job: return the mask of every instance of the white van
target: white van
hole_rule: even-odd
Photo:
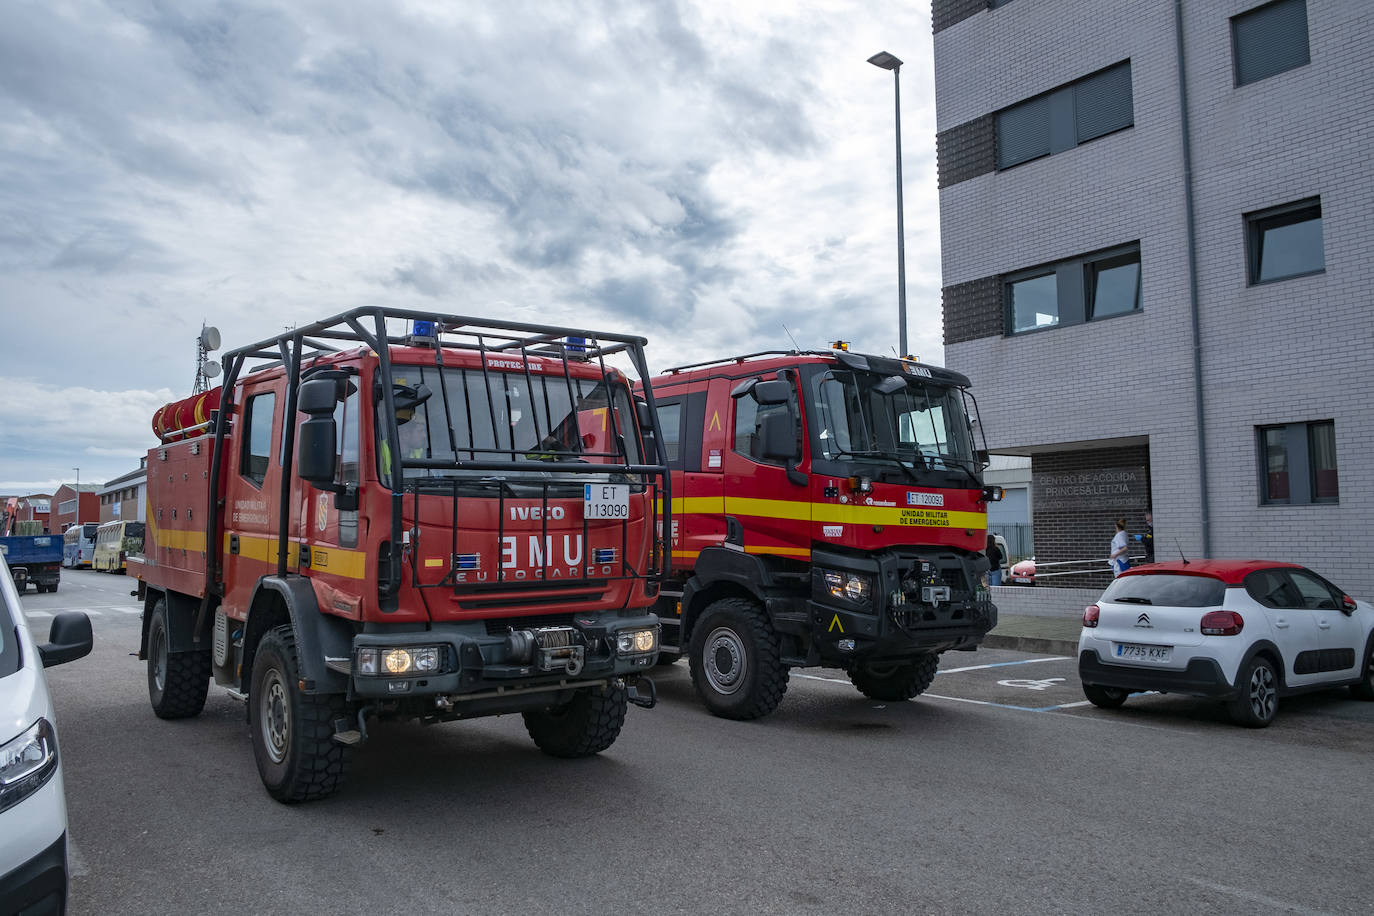
[[[93,640],[89,618],[83,612],[61,612],[53,619],[48,644],[36,645],[31,637],[8,566],[0,556],[0,909],[4,912],[65,912],[68,883],[66,805],[54,711],[44,676],[44,668],[80,658],[91,651]]]

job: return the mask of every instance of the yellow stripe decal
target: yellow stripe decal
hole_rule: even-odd
[[[310,547],[310,567],[312,571],[354,579],[364,579],[366,575],[366,556],[365,552],[333,548]],[[278,539],[271,537],[240,535],[238,555],[242,558],[267,563],[276,563]],[[305,548],[293,541],[290,547],[289,564],[298,565],[297,551]],[[227,554],[229,537],[226,533],[224,548]]]
[[[793,500],[777,500],[731,497],[709,497],[672,498],[673,514],[733,515],[813,522],[817,523],[968,528],[977,529],[986,528],[986,513],[948,510],[936,507],[874,506]]]
[[[154,540],[158,547],[169,549],[181,549],[199,552],[204,552],[206,548],[205,534],[203,530],[186,530],[154,527]]]
[[[749,554],[761,554],[791,556],[805,558],[809,558],[812,551],[808,548],[799,548],[772,546],[746,546],[745,552]]]

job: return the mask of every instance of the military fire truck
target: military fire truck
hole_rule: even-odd
[[[911,699],[929,687],[943,650],[973,650],[997,620],[984,580],[987,501],[1001,498],[1001,490],[981,483],[987,449],[975,449],[976,406],[964,375],[912,360],[863,355],[838,347],[830,351],[765,352],[676,368],[652,379],[672,482],[672,576],[655,607],[663,624],[664,662],[686,651],[696,691],[713,714],[736,719],[754,719],[774,711],[785,693],[791,667],[822,666],[841,668],[867,697],[891,701]]]
[[[535,745],[554,757],[600,753],[617,739],[629,704],[653,706],[653,683],[642,673],[656,662],[660,626],[650,610],[669,563],[664,531],[669,479],[654,431],[653,392],[643,385],[638,404],[622,364],[646,379],[642,338],[557,327],[364,307],[226,353],[224,385],[160,409],[153,423],[161,441],[148,455],[145,555],[131,566],[144,607],[141,647],[153,712],[170,720],[199,714],[211,679],[245,702],[258,769],[269,794],[285,803],[321,798],[339,789],[352,749],[366,739],[369,719],[404,718],[430,723],[520,711]]]

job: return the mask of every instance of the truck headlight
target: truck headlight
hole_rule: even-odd
[[[623,630],[618,632],[616,636],[616,647],[618,655],[638,655],[651,653],[658,648],[658,631],[655,627],[645,629]]]
[[[442,646],[423,646],[419,647],[360,647],[356,653],[356,674],[367,676],[389,676],[420,675],[438,673],[443,665],[444,651]]]
[[[6,810],[35,792],[49,781],[58,768],[58,751],[54,727],[44,718],[40,718],[36,723],[12,740],[0,746],[0,811]]]
[[[823,575],[825,587],[833,597],[841,598],[856,604],[865,604],[869,602],[871,593],[871,578],[865,575],[829,570],[824,570]]]

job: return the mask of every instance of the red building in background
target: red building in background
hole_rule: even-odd
[[[104,486],[100,484],[88,484],[76,486],[63,484],[54,495],[51,502],[52,510],[50,528],[52,533],[62,533],[73,524],[100,521],[100,507],[97,492]]]

